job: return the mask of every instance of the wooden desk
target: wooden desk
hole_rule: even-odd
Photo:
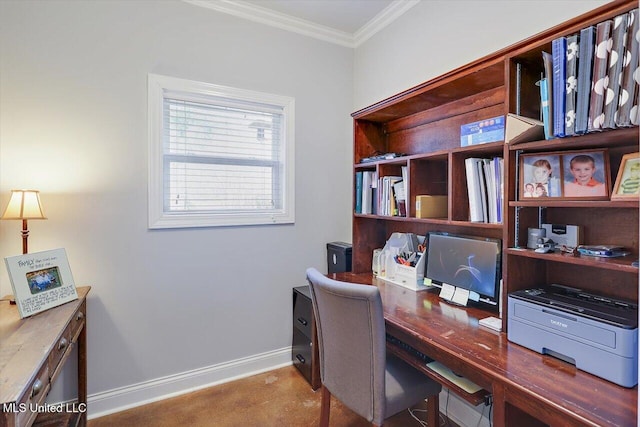
[[[7,301],[0,301],[0,403],[2,407],[0,413],[0,427],[21,427],[35,425],[59,426],[63,425],[86,426],[87,379],[86,362],[86,297],[91,287],[77,288],[79,299],[21,320],[16,307]],[[78,348],[78,401],[73,404],[60,406],[56,405],[46,406],[44,402],[52,384],[61,371],[74,346]]]
[[[428,291],[415,292],[375,278],[370,274],[338,273],[328,277],[349,282],[376,285],[380,290],[384,307],[387,332],[481,386],[493,394],[493,423],[494,427],[517,426],[606,426],[627,427],[636,426],[637,412],[637,387],[627,389],[577,369],[572,365],[547,355],[542,355],[508,341],[506,333],[498,333],[477,325],[479,319],[496,314],[475,308],[460,308],[441,302],[435,293]],[[434,378],[439,377],[406,353],[404,358]]]

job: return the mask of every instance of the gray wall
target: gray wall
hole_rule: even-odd
[[[423,0],[398,19],[358,47],[355,52],[355,109],[359,109],[426,81],[524,39],[608,2],[600,0],[519,0],[515,1],[497,0]]]
[[[76,285],[92,285],[89,301],[88,366],[90,396],[172,376],[193,371],[280,350],[268,363],[287,361],[291,337],[291,288],[305,283],[304,272],[310,265],[326,271],[326,242],[350,239],[352,132],[353,50],[177,1],[4,1],[0,2],[0,202],[5,206],[11,188],[39,188],[48,221],[30,221],[30,252],[66,247]],[[147,230],[147,72],[295,97],[296,103],[296,225],[189,229],[154,231]],[[21,253],[20,221],[0,221],[0,257]],[[0,290],[3,295],[12,292],[6,269],[0,268]],[[156,390],[133,398],[154,398]]]

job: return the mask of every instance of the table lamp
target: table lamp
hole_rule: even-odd
[[[6,220],[14,220],[18,219],[22,221],[23,254],[28,253],[28,233],[27,220],[38,219],[46,219],[43,213],[39,196],[39,191],[33,190],[12,190],[11,197],[7,206],[1,219]]]

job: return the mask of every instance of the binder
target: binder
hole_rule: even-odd
[[[575,134],[583,134],[587,132],[588,126],[589,106],[593,66],[593,60],[595,45],[595,38],[596,30],[594,25],[580,30],[578,61],[578,82],[576,98],[576,111]]]
[[[638,73],[639,63],[639,44],[636,35],[640,29],[639,21],[639,9],[634,9],[628,13],[624,60],[622,63],[622,70],[621,81],[618,99],[618,106],[615,123],[619,127],[627,127],[631,126],[631,110],[638,85],[634,79],[634,73]]]
[[[480,183],[477,171],[477,158],[465,158],[465,167],[467,183],[470,219],[471,222],[483,222],[482,203],[480,188]]]
[[[541,95],[543,110],[543,121],[545,124],[545,139],[553,139],[554,128],[553,124],[554,116],[553,93],[553,62],[552,55],[543,51],[542,53],[544,69],[544,79],[546,82],[543,88],[543,84],[541,84]],[[545,117],[544,110],[546,108],[548,113]],[[544,100],[546,98],[546,106]],[[544,88],[545,93],[542,92]]]
[[[359,171],[356,172],[355,181],[356,187],[355,185],[356,190],[355,197],[355,214],[362,214],[362,208],[363,186],[363,176],[364,172]]]
[[[608,74],[608,85],[604,101],[604,114],[603,129],[616,128],[615,119],[615,114],[618,104],[618,99],[622,69],[622,65],[625,53],[625,42],[628,19],[628,14],[625,13],[614,18],[612,30],[612,47],[609,55]]]
[[[565,115],[565,135],[569,136],[575,134],[576,102],[577,83],[578,78],[577,74],[578,52],[579,54],[578,35],[574,34],[567,37],[566,58],[566,76]]]
[[[592,88],[590,96],[588,124],[587,131],[601,131],[604,119],[604,96],[608,86],[608,81],[607,68],[611,43],[610,44],[611,34],[611,21],[607,20],[598,24],[596,28],[596,42],[593,66]]]
[[[541,94],[541,105],[543,121],[543,125],[544,135],[546,140],[552,139],[551,118],[550,120],[551,112],[551,106],[549,101],[548,84],[548,80],[545,78],[539,81],[540,90]]]
[[[566,37],[559,37],[552,41],[553,85],[553,96],[552,100],[553,104],[553,134],[557,137],[565,137],[565,124],[566,80]]]

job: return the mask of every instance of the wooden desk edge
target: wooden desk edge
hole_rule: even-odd
[[[427,336],[420,341],[425,345],[433,347],[430,353],[435,353],[447,356],[442,358],[433,358],[441,361],[446,359],[457,360],[459,364],[466,364],[475,377],[469,376],[469,378],[485,388],[489,387],[494,395],[494,421],[496,426],[502,426],[506,425],[505,415],[507,411],[505,407],[507,403],[537,418],[541,421],[553,424],[560,420],[568,426],[590,426],[615,425],[615,421],[603,418],[603,414],[599,412],[591,412],[583,406],[575,405],[569,401],[557,401],[547,397],[542,390],[533,390],[526,384],[520,382],[507,372],[503,372],[493,366],[487,367],[480,359],[476,360],[470,357],[462,356],[452,349],[440,344]],[[376,286],[377,279],[372,273],[337,273],[328,275],[331,279]],[[403,333],[410,337],[417,334],[410,325],[395,317],[385,312],[386,323],[398,332]],[[625,425],[635,425],[637,414],[637,408],[632,408],[636,411],[625,411],[617,421],[621,421]],[[637,386],[628,390],[602,379],[597,380],[607,387],[619,387],[627,397],[634,389],[637,402]],[[508,342],[506,332],[496,333],[500,340]],[[523,347],[518,346],[522,351],[529,352],[537,358],[543,356]],[[583,375],[591,376],[593,375],[578,370]],[[516,345],[509,342],[507,345]]]

